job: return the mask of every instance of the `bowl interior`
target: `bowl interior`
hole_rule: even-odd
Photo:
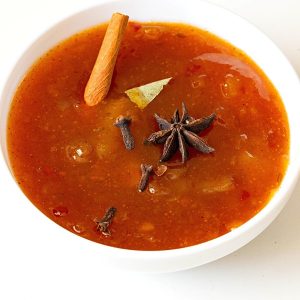
[[[1,147],[5,162],[9,167],[6,142],[6,131],[7,115],[14,92],[27,70],[42,54],[62,40],[79,31],[108,20],[113,12],[118,11],[129,15],[131,20],[146,21],[163,21],[188,23],[209,31],[221,37],[242,50],[255,61],[265,73],[274,85],[283,99],[288,116],[290,127],[290,162],[285,176],[281,186],[268,205],[252,219],[234,231],[214,240],[199,245],[181,249],[154,252],[146,251],[138,251],[115,249],[80,239],[60,229],[61,234],[58,238],[76,239],[76,244],[79,240],[94,250],[89,250],[91,255],[95,256],[100,249],[110,254],[115,253],[121,257],[138,262],[142,258],[148,261],[160,260],[160,269],[169,270],[181,269],[201,264],[216,259],[233,251],[249,241],[264,229],[275,217],[284,205],[296,181],[299,172],[300,160],[300,142],[296,135],[300,132],[300,123],[298,119],[300,112],[300,107],[295,101],[300,98],[300,90],[298,77],[284,56],[273,43],[262,33],[253,26],[236,15],[210,4],[199,1],[188,0],[184,1],[178,0],[157,1],[135,0],[123,0],[121,1],[114,1],[91,8],[72,16],[57,24],[42,35],[31,44],[19,59],[8,78],[1,97],[0,112]],[[48,230],[57,230],[51,222],[45,221],[42,226],[46,226]],[[27,201],[24,195],[20,196],[20,191],[16,191],[20,201]],[[186,259],[172,266],[174,260],[179,257]],[[200,252],[202,257],[198,258]]]

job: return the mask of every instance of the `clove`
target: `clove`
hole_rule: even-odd
[[[129,127],[130,122],[131,124],[131,118],[129,117],[125,117],[121,115],[115,120],[117,121],[113,124],[117,127],[120,128],[124,143],[126,149],[128,150],[132,150],[134,147],[134,139],[131,133]]]
[[[143,192],[145,190],[149,180],[149,178],[152,172],[153,168],[153,165],[141,164],[141,171],[142,173],[140,181],[138,186],[138,190],[139,192]]]
[[[116,212],[116,208],[112,207],[110,207],[106,212],[102,218],[95,221],[97,225],[97,231],[99,231],[105,236],[110,236],[111,234],[109,227]]]

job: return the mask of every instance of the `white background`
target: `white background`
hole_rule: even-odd
[[[20,249],[12,249],[9,232],[10,229],[3,216],[13,216],[13,211],[6,211],[2,201],[9,201],[9,196],[5,199],[0,199],[0,275],[0,300],[15,299],[22,300],[33,299],[128,299],[132,300],[139,299],[218,299],[227,300],[269,299],[274,300],[285,299],[300,299],[300,185],[299,183],[293,196],[284,210],[274,223],[256,239],[238,251],[220,260],[192,270],[170,274],[150,275],[120,272],[106,268],[99,270],[98,276],[74,261],[74,269],[71,270],[62,264],[49,266],[47,259],[28,262]],[[82,7],[102,1],[88,0],[25,0],[0,0],[0,85],[10,66],[16,59],[21,50],[36,36],[52,24]],[[211,0],[211,2],[221,5],[239,14],[255,24],[272,38],[286,55],[300,76],[300,0]],[[0,179],[0,189],[4,189],[3,180]],[[20,224],[20,235],[22,235],[22,224]]]

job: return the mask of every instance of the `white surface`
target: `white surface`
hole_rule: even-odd
[[[193,270],[173,274],[157,275],[147,275],[112,272],[108,269],[99,270],[99,276],[90,276],[91,272],[82,259],[75,261],[65,258],[65,264],[56,265],[52,258],[59,252],[59,244],[53,251],[53,257],[43,257],[42,253],[37,254],[35,261],[27,261],[26,253],[30,252],[30,247],[22,236],[22,224],[20,224],[19,236],[10,236],[8,220],[15,222],[12,211],[1,211],[0,222],[2,234],[0,250],[0,299],[85,299],[100,298],[151,299],[155,298],[178,299],[300,299],[300,205],[297,199],[300,194],[299,183],[296,192],[279,218],[258,238],[237,252],[218,261]],[[22,1],[10,0],[9,3],[0,2],[0,31],[2,39],[0,54],[1,79],[9,66],[35,33],[40,33],[45,28],[87,3],[95,3],[96,1],[65,0],[61,1]],[[247,18],[271,36],[286,54],[300,75],[300,36],[297,31],[300,26],[300,4],[295,1],[264,1],[252,0],[236,1],[215,0],[214,3],[219,3]],[[15,238],[25,243],[18,249],[9,247],[10,239]],[[0,188],[5,189],[9,197],[9,189],[1,177]],[[4,207],[1,203],[8,199],[0,199],[0,207]],[[11,24],[11,19],[19,21]]]

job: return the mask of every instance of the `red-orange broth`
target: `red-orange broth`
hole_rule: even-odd
[[[236,228],[254,216],[266,205],[283,178],[287,166],[289,150],[289,129],[285,109],[275,89],[263,73],[245,54],[228,43],[205,31],[184,24],[152,23],[132,23],[128,25],[116,64],[111,90],[106,100],[94,107],[88,107],[83,100],[83,94],[105,32],[106,25],[98,26],[79,33],[62,42],[40,58],[28,72],[17,90],[11,106],[8,125],[8,147],[11,166],[15,177],[20,187],[33,204],[52,220],[76,234],[96,242],[117,247],[142,250],[156,250],[180,248],[201,243],[218,237]],[[146,191],[140,193],[137,189],[140,177],[140,163],[146,163],[158,167],[163,145],[144,145],[144,139],[158,129],[153,116],[155,112],[169,120],[176,108],[181,108],[182,100],[186,103],[191,117],[200,118],[215,112],[217,116],[212,127],[201,136],[216,150],[213,154],[202,154],[189,147],[190,157],[186,164],[181,165],[178,152],[167,164],[167,171],[161,176],[152,175]],[[142,111],[123,94],[127,89],[168,77],[174,77],[160,94]],[[125,149],[119,129],[112,124],[120,114],[131,116],[132,120],[130,128],[135,140],[135,148],[131,152]],[[110,225],[111,236],[105,236],[96,230],[95,220],[102,217],[107,209],[112,206],[118,209]]]

